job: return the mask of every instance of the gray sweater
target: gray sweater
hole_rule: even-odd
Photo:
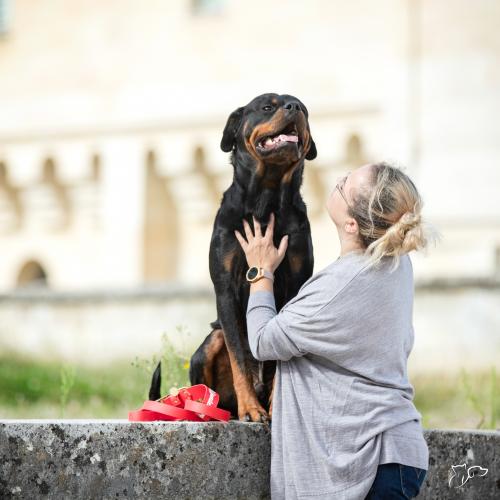
[[[273,398],[271,480],[272,499],[338,499],[361,500],[365,498],[374,480],[378,465],[393,462],[428,469],[428,449],[421,424],[421,415],[413,404],[414,390],[407,376],[407,360],[414,343],[412,318],[414,286],[412,265],[409,255],[402,256],[398,269],[390,273],[391,259],[385,258],[380,269],[366,268],[367,258],[358,252],[351,252],[339,258],[307,280],[296,295],[277,314],[273,292],[259,291],[250,294],[247,311],[248,338],[252,354],[259,360],[278,360]]]

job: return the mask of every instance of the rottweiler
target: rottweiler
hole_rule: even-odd
[[[220,394],[219,406],[231,411],[233,417],[244,421],[267,422],[272,418],[272,393],[276,361],[257,362],[249,349],[246,325],[246,314],[250,285],[245,276],[248,269],[245,255],[235,236],[235,229],[244,234],[242,219],[246,219],[253,231],[253,215],[260,224],[264,234],[272,211],[275,215],[274,240],[276,248],[285,234],[289,235],[287,250],[284,259],[275,271],[274,292],[277,312],[296,295],[303,283],[312,275],[314,262],[310,227],[306,206],[300,194],[305,160],[313,160],[317,153],[308,122],[308,109],[295,96],[266,93],[255,98],[245,106],[240,107],[231,113],[224,129],[220,146],[223,152],[231,153],[230,160],[234,170],[232,185],[223,193],[221,204],[215,218],[209,251],[209,269],[215,292],[218,319],[210,324],[212,330],[190,359],[189,377],[192,385],[204,383]],[[158,368],[151,385],[150,399],[160,398]]]

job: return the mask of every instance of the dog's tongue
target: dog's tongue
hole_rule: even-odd
[[[280,135],[273,137],[275,138],[268,137],[265,143],[266,148],[267,147],[271,147],[281,142],[291,142],[298,143],[298,137],[294,135],[292,135],[280,134]]]
[[[279,134],[278,140],[283,141],[294,142],[298,142],[298,137],[293,135],[289,135],[281,134],[280,136]]]

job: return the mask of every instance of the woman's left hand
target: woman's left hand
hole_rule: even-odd
[[[275,218],[274,213],[271,213],[270,219],[264,236],[262,235],[260,223],[253,217],[255,231],[255,235],[253,235],[251,228],[247,221],[243,218],[243,224],[248,242],[236,229],[234,232],[241,246],[245,253],[247,261],[249,267],[261,267],[273,273],[280,264],[284,258],[288,243],[288,235],[283,236],[278,249],[274,246],[273,239],[274,222]]]

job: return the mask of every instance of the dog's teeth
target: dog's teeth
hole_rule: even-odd
[[[273,144],[273,140],[269,137],[269,139],[268,137],[265,143],[267,145]]]

